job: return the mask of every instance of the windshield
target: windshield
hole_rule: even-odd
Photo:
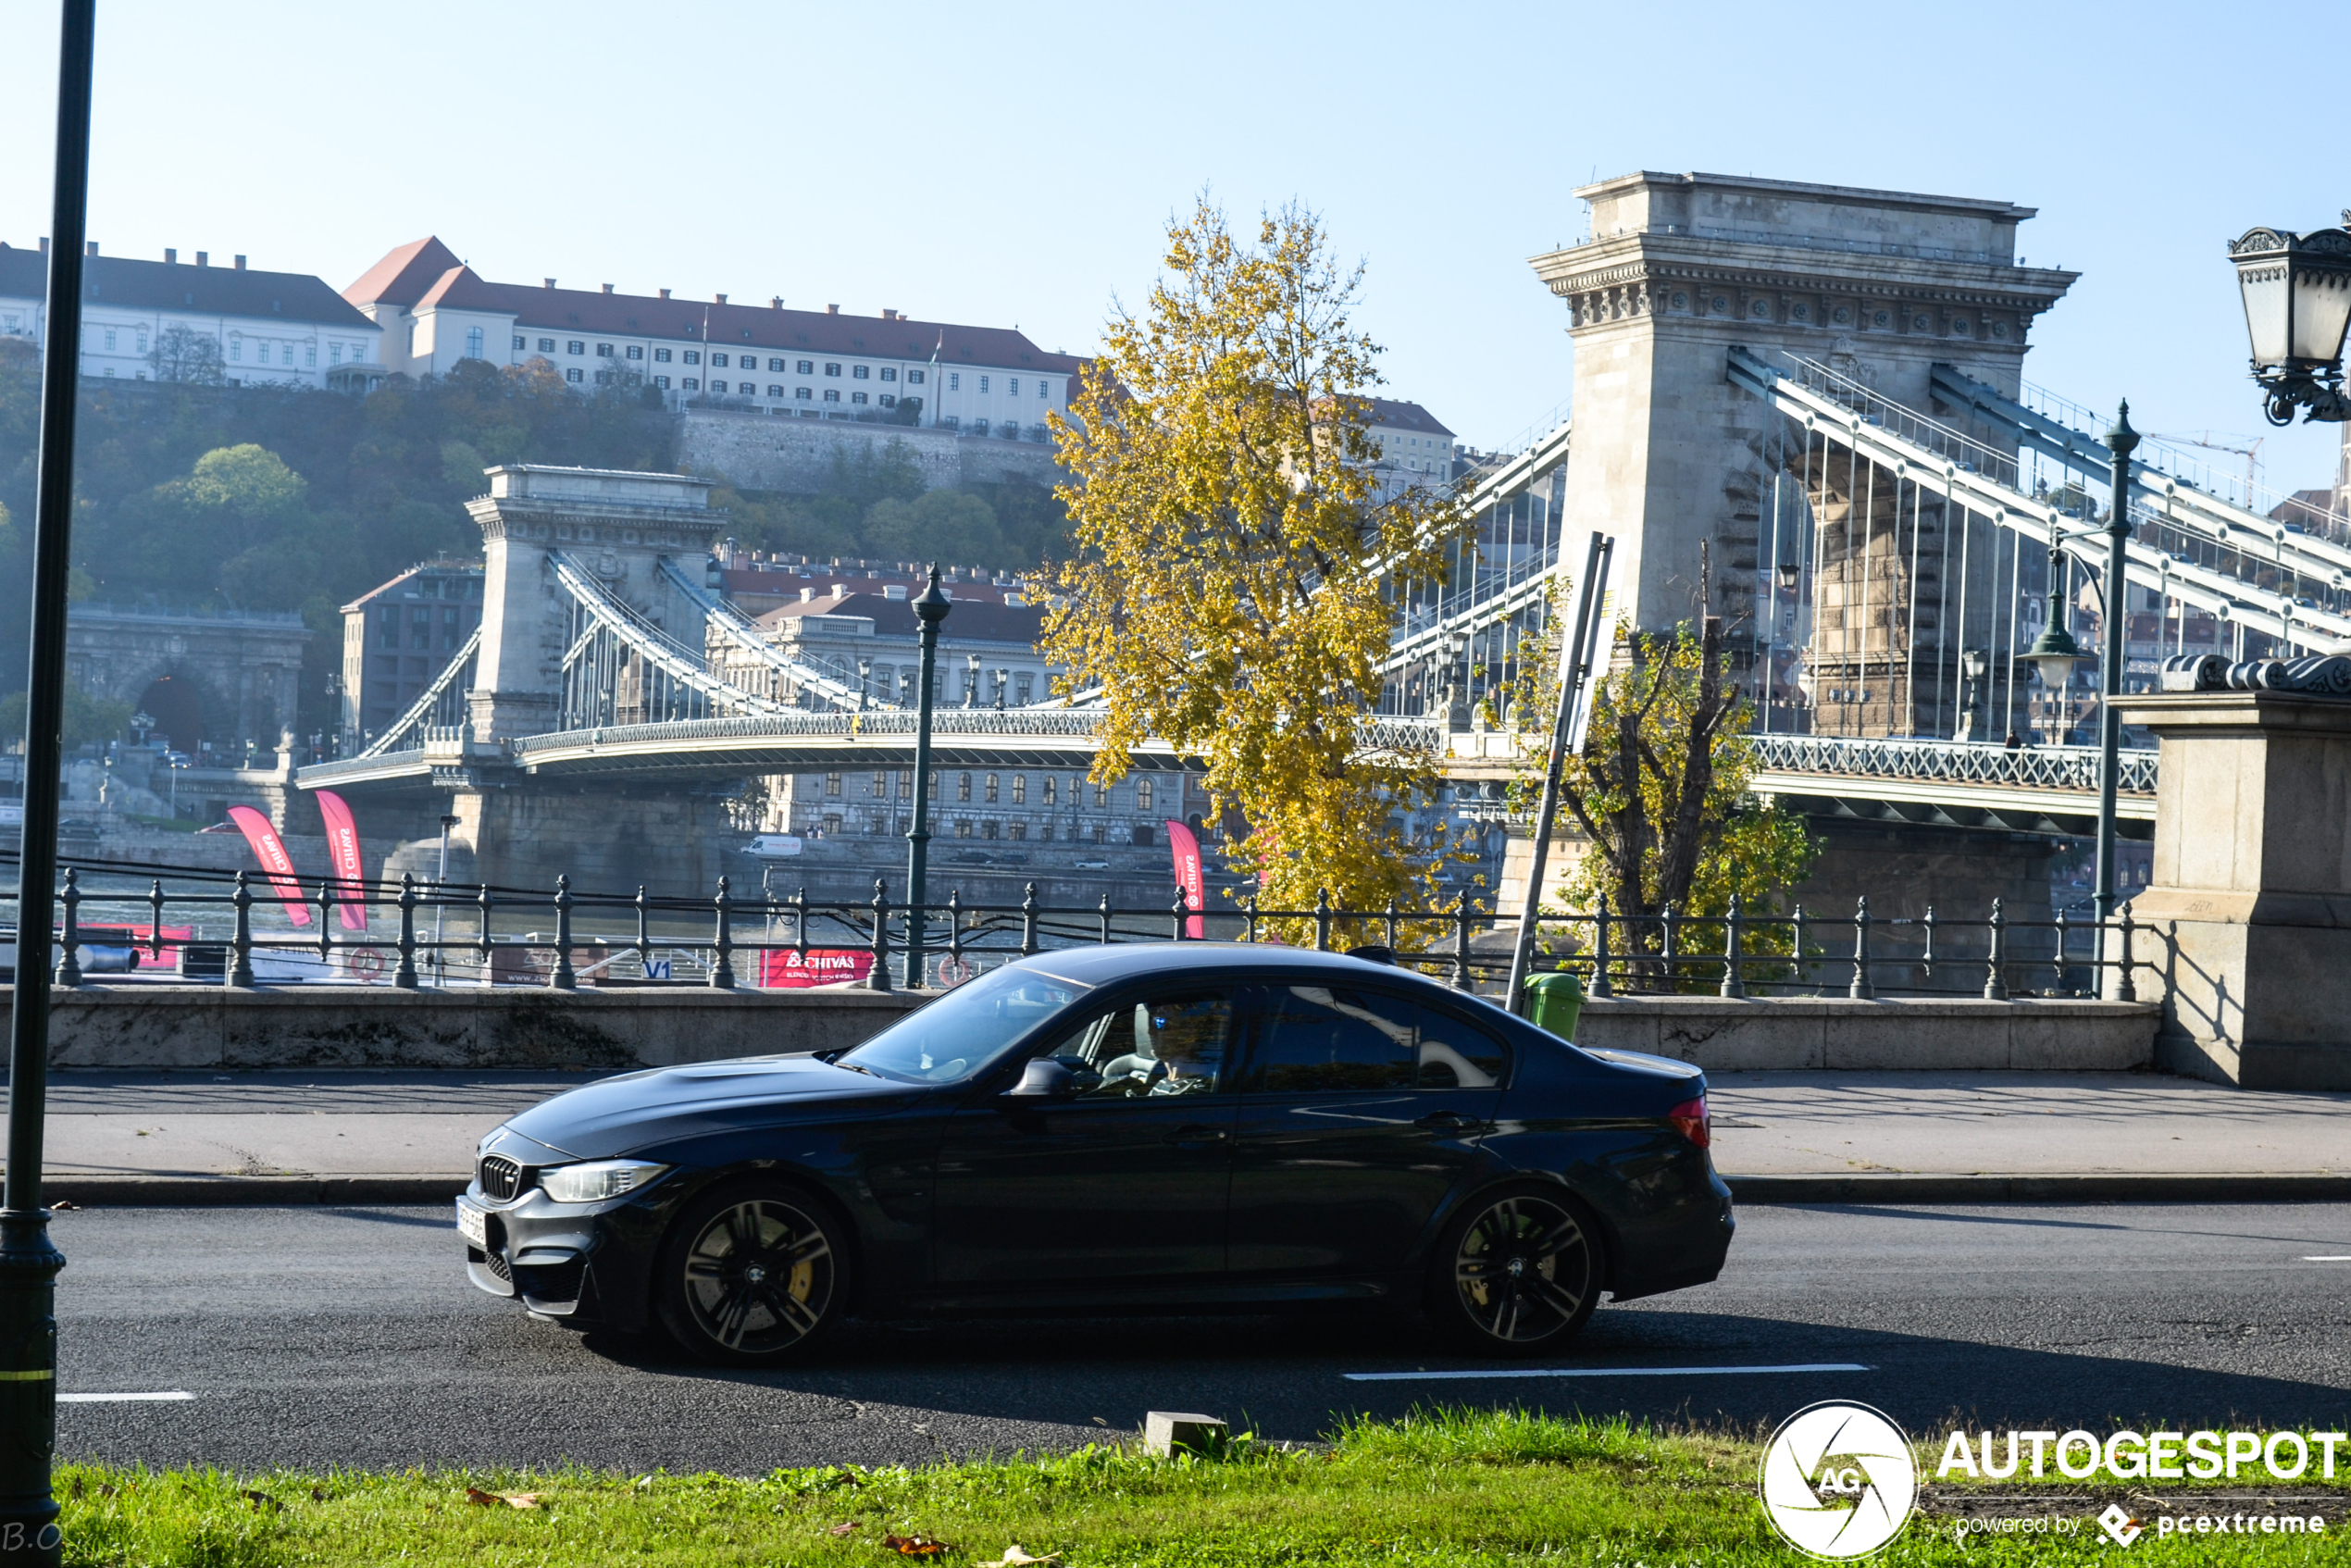
[[[1009,965],[959,986],[836,1060],[840,1064],[903,1082],[942,1084],[963,1080],[985,1070],[1023,1036],[1055,1017],[1088,992],[1091,988],[1029,969]]]

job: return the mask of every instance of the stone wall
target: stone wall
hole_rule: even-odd
[[[681,464],[694,472],[719,475],[743,489],[805,494],[822,492],[830,485],[836,451],[855,456],[869,451],[877,455],[892,442],[903,443],[930,489],[1020,479],[1049,486],[1062,479],[1051,444],[956,435],[948,430],[847,421],[798,419],[725,410],[692,410],[680,415],[678,448]]]
[[[386,988],[309,986],[251,991],[215,987],[142,986],[54,992],[52,1063],[71,1067],[292,1067],[623,1068],[844,1046],[865,1039],[920,1002],[915,996],[846,989],[728,992],[689,987],[566,993],[527,987],[396,992]],[[1658,1052],[1713,1070],[2127,1070],[2149,1065],[2159,1011],[2155,1005],[2071,1001],[1998,1003],[1967,1000],[1858,1002],[1818,998],[1734,1001],[1704,997],[1600,999],[1587,1002],[1577,1038],[1584,1045]]]
[[[1679,996],[1587,1000],[1576,1035],[1579,1045],[1655,1052],[1713,1071],[1775,1070],[2041,1070],[2076,1072],[2144,1069],[2152,1065],[2160,1011],[2155,1004],[2084,1001],[1988,1002],[1965,998],[1855,1001],[1840,998],[1727,999]]]
[[[274,991],[175,986],[53,991],[50,1061],[69,1067],[274,1067],[628,1068],[853,1045],[917,1004],[912,997],[846,989],[728,992],[698,988],[571,993],[529,988],[396,991],[379,987],[302,986]],[[0,988],[0,1001],[12,1004],[13,988]]]

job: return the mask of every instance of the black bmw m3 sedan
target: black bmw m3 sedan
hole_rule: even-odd
[[[1711,1167],[1703,1075],[1686,1064],[1636,1053],[1579,1049],[1493,1006],[1399,968],[1352,957],[1259,945],[1186,942],[1076,949],[1021,959],[947,992],[855,1047],[643,1071],[603,1079],[541,1102],[488,1135],[457,1216],[474,1284],[547,1317],[634,1332],[658,1325],[703,1358],[757,1364],[791,1358],[846,1315],[1199,1310],[1238,1304],[1383,1300],[1418,1307],[1486,1353],[1538,1350],[1574,1336],[1605,1291],[1621,1300],[1705,1283],[1719,1276],[1735,1226],[1730,1192]]]

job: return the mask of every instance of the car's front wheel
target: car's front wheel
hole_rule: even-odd
[[[730,1184],[699,1200],[680,1216],[662,1249],[655,1305],[662,1323],[687,1350],[706,1360],[741,1364],[771,1363],[790,1359],[822,1336],[842,1314],[848,1293],[848,1257],[840,1224],[822,1204],[780,1182]]]
[[[1596,1306],[1602,1283],[1600,1246],[1586,1210],[1566,1195],[1515,1188],[1473,1201],[1448,1228],[1437,1254],[1430,1292],[1432,1314],[1457,1337],[1489,1353],[1530,1353],[1563,1342],[1579,1331]]]

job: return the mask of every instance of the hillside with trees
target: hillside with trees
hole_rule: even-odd
[[[529,462],[658,471],[675,468],[676,418],[635,389],[581,397],[542,362],[508,369],[471,361],[446,377],[392,380],[364,399],[317,390],[221,386],[199,368],[157,365],[158,380],[84,383],[79,427],[73,561],[75,597],[106,601],[299,611],[317,633],[302,688],[306,711],[318,702],[340,647],[339,606],[421,560],[479,555],[480,542],[463,504],[483,491],[482,469],[497,463]],[[1059,504],[1044,487],[1014,483],[926,493],[911,457],[896,449],[839,463],[823,493],[792,497],[733,490],[720,475],[713,504],[732,509],[730,530],[744,548],[830,556],[1028,566],[1052,552],[1067,525]],[[38,435],[38,361],[26,343],[0,340],[0,584],[28,584]],[[0,594],[0,693],[22,685],[29,607],[20,591]]]

